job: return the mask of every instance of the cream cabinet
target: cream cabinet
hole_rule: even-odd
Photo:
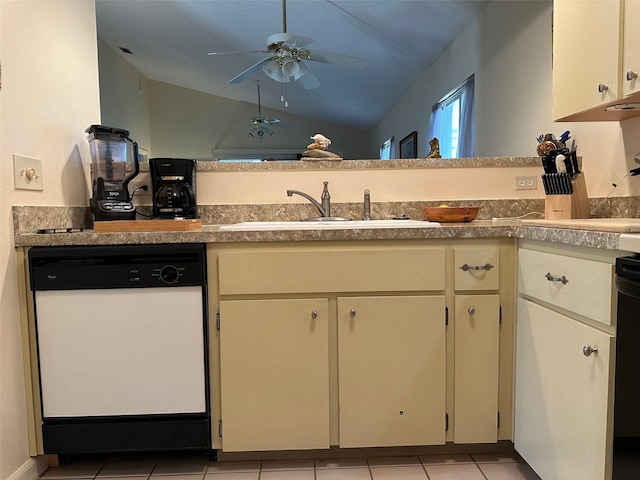
[[[210,328],[211,402],[214,447],[224,452],[425,445],[440,445],[446,443],[488,443],[512,439],[513,346],[515,243],[513,239],[284,242],[208,245],[210,318],[218,317],[218,328]],[[496,428],[498,410],[502,413],[501,428]],[[500,306],[507,314],[499,325]]]
[[[254,300],[232,300],[220,302],[220,314],[221,407],[224,420],[224,450],[229,451],[312,449],[329,448],[328,299]]]
[[[553,29],[553,118],[557,121],[583,121],[620,120],[640,115],[640,111],[622,109],[606,111],[605,107],[625,102],[640,101],[638,80],[632,75],[639,72],[637,47],[638,43],[638,25],[640,21],[637,0],[554,0]]]
[[[496,247],[455,247],[454,252],[454,283],[455,289],[454,322],[454,379],[453,438],[455,443],[492,443],[498,440],[499,414],[499,364],[500,342],[500,297],[498,293],[500,282],[500,250]]]
[[[627,0],[624,4],[624,38],[623,67],[622,72],[623,96],[627,97],[633,94],[640,93],[640,1],[636,0]]]
[[[444,296],[338,297],[338,330],[340,434],[340,447],[395,446],[445,444],[445,302]]]
[[[518,254],[518,274],[519,296],[517,310],[515,413],[514,445],[517,450],[542,479],[611,479],[613,408],[613,369],[615,350],[615,302],[611,302],[614,294],[612,282],[616,252],[574,247],[565,248],[524,240]]]
[[[498,295],[455,295],[455,355],[454,366],[455,372],[454,423],[454,443],[492,443],[498,440],[499,390],[499,323],[500,299]]]

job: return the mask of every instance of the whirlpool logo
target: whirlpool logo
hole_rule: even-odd
[[[55,280],[59,277],[57,275],[53,274],[48,274],[47,277],[49,280]]]

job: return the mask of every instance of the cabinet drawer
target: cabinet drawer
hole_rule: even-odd
[[[614,266],[608,263],[531,250],[521,249],[518,256],[518,276],[519,292],[529,296],[595,320],[608,325],[613,323],[615,303],[614,299],[613,276]]]
[[[219,285],[221,295],[244,294],[285,294],[330,292],[353,292],[374,291],[379,292],[402,291],[442,291],[445,287],[445,254],[443,248],[421,248],[389,249],[352,249],[310,250],[236,251],[219,253]]]
[[[499,250],[497,247],[489,248],[454,248],[454,265],[455,287],[456,291],[473,290],[499,290],[499,274],[500,270],[499,259]]]

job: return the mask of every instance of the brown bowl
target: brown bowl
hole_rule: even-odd
[[[469,222],[475,219],[478,214],[479,207],[469,206],[465,206],[463,207],[423,207],[423,213],[424,219],[430,221],[446,223]]]

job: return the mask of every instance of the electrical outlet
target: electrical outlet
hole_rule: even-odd
[[[42,160],[38,158],[27,157],[21,155],[13,154],[14,178],[14,189],[34,190],[43,191],[43,179]]]
[[[515,176],[515,190],[533,190],[537,189],[537,176]]]

